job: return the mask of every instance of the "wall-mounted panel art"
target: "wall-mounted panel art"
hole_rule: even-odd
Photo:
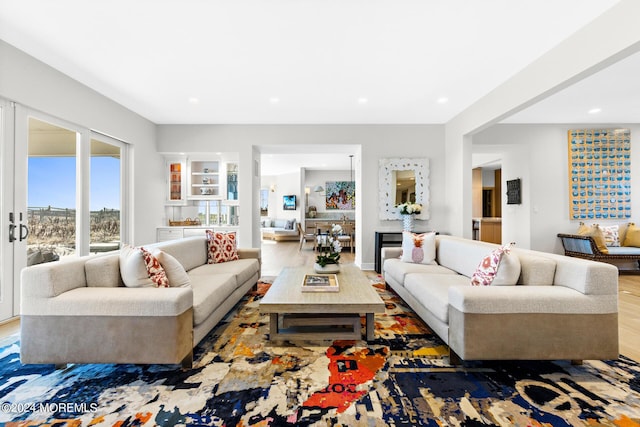
[[[326,209],[329,210],[355,210],[355,181],[337,181],[335,182],[326,182]]]
[[[629,219],[631,215],[631,159],[630,152],[631,146],[629,129],[581,129],[583,130],[568,130],[569,212],[570,219],[577,220],[608,219]]]

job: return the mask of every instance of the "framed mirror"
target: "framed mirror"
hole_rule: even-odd
[[[429,163],[427,158],[391,158],[389,159],[380,159],[379,164],[379,219],[384,220],[400,220],[401,218],[396,205],[407,202],[422,204],[423,208],[421,213],[416,215],[416,219],[423,220],[429,219]]]

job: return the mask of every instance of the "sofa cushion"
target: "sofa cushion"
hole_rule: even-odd
[[[163,251],[177,259],[187,272],[196,267],[207,263],[207,253],[208,245],[206,235],[196,236],[188,237],[146,245],[149,248],[157,248]]]
[[[143,247],[139,248],[142,253],[145,264],[147,271],[149,277],[156,287],[169,287],[169,280],[164,269],[157,258],[150,252]]]
[[[191,282],[191,287],[193,291],[193,301],[194,325],[198,325],[204,321],[212,313],[237,289],[235,276],[231,274],[195,275],[190,274]]]
[[[385,274],[390,276],[398,283],[403,284],[404,281],[407,274],[414,273],[443,274],[450,274],[455,275],[455,272],[442,266],[435,264],[419,264],[402,262],[399,258],[393,258],[389,259],[386,259],[384,263],[383,270]]]
[[[147,269],[142,253],[139,248],[136,248],[129,245],[124,245],[120,251],[119,260],[120,269],[125,286],[130,287],[150,287],[155,285],[150,278]]]
[[[432,232],[420,234],[404,231],[403,233],[401,261],[406,262],[425,264],[436,264],[435,259],[436,257],[435,232]]]
[[[234,277],[236,281],[236,286],[239,287],[254,276],[260,271],[259,259],[251,258],[241,259],[231,262],[212,264],[206,264],[190,271],[189,275],[192,281],[194,277],[218,275],[219,274],[226,275],[230,275]]]
[[[415,299],[437,318],[443,322],[448,323],[448,289],[452,286],[468,286],[469,279],[465,276],[454,274],[436,274],[412,273],[405,276],[404,286],[412,295]]]
[[[101,256],[97,256],[89,258],[84,265],[87,285],[89,287],[114,287],[123,286],[124,284],[121,277],[119,263],[119,255],[110,254],[112,255]]]
[[[190,282],[189,276],[183,267],[176,258],[161,250],[156,248],[152,253],[158,260],[164,269],[168,280],[169,286],[176,287],[189,286]]]
[[[236,232],[219,232],[211,230],[207,230],[206,233],[208,241],[208,264],[227,262],[230,261],[238,260]]]
[[[518,284],[525,285],[533,285],[537,286],[548,285],[553,285],[556,267],[556,261],[547,257],[538,255],[533,251],[513,249],[511,255],[517,255],[520,262],[521,268],[520,276],[518,280]]]

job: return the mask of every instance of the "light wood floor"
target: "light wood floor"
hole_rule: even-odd
[[[619,333],[620,353],[628,357],[640,362],[640,276],[632,276],[624,275],[619,277]],[[311,265],[314,261],[316,254],[311,248],[311,244],[306,245],[300,252],[298,242],[277,242],[265,241],[262,245],[262,276],[277,276],[282,268],[289,266]],[[0,324],[0,338],[16,333],[19,329],[19,320],[14,320]],[[341,254],[341,263],[354,263],[354,255],[347,250]]]

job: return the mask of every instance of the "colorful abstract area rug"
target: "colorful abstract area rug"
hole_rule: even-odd
[[[43,426],[69,427],[96,426],[493,426],[640,426],[640,365],[624,357],[614,361],[588,361],[578,367],[566,362],[512,362],[478,363],[456,368],[448,365],[447,348],[405,304],[372,276],[372,284],[386,303],[386,315],[376,315],[376,337],[375,341],[293,342],[272,343],[267,341],[268,317],[259,313],[258,303],[269,285],[264,284],[248,295],[196,348],[194,369],[183,371],[177,366],[150,365],[71,365],[59,371],[50,365],[20,365],[18,337],[9,337],[0,343],[0,424],[8,426]]]

